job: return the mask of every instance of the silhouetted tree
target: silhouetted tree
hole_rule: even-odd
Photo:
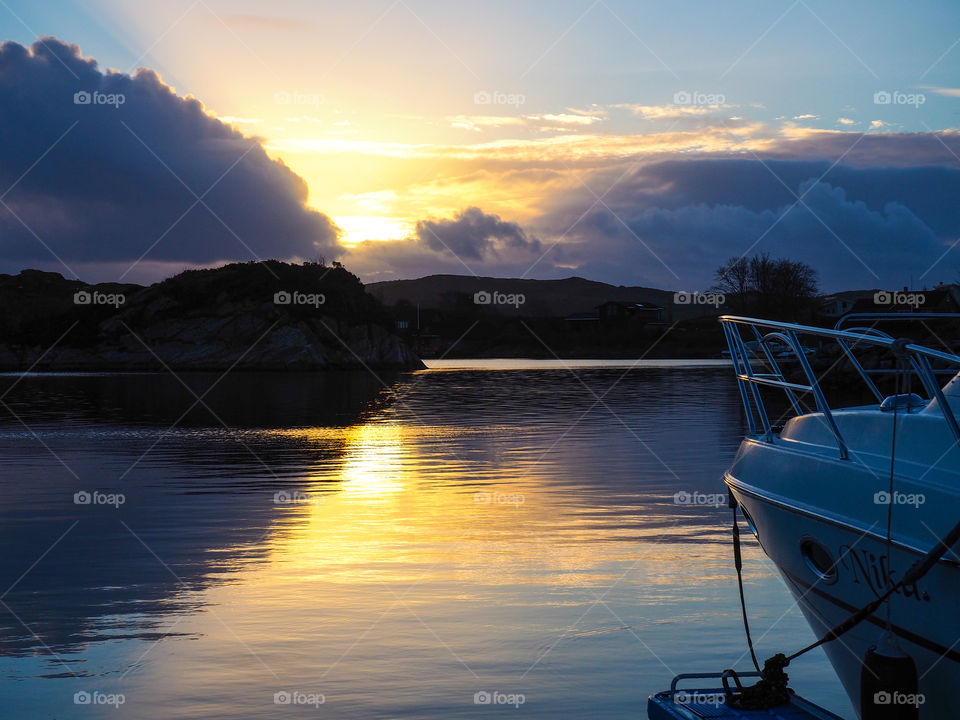
[[[712,289],[734,300],[739,311],[746,312],[747,302],[747,295],[750,289],[750,270],[749,261],[744,257],[733,257],[725,264],[720,266],[715,273],[716,283]]]
[[[817,272],[809,264],[785,258],[774,259],[767,253],[759,253],[750,258],[733,258],[715,270],[716,290],[734,298],[741,312],[754,311],[767,317],[799,319],[812,313],[818,291]]]

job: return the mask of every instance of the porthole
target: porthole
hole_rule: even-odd
[[[836,561],[828,548],[816,538],[806,537],[801,540],[800,549],[801,554],[806,564],[815,575],[823,582],[830,584],[837,580],[837,572]]]

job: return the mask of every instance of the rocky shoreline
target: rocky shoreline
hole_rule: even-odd
[[[260,263],[234,264],[211,270],[192,270],[148,287],[126,284],[87,285],[56,273],[26,270],[15,276],[0,274],[0,371],[34,371],[255,370],[415,370],[425,367],[413,350],[390,330],[390,323],[378,301],[365,292],[360,280],[341,267],[318,264],[295,265],[271,261]]]

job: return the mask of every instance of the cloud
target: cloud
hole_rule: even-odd
[[[960,168],[941,166],[894,167],[854,167],[817,159],[747,159],[730,157],[674,160],[648,164],[619,182],[604,197],[606,207],[596,207],[582,215],[592,196],[572,192],[535,224],[544,237],[566,231],[566,239],[547,260],[577,266],[579,274],[622,282],[628,272],[636,283],[704,288],[711,283],[713,270],[728,257],[759,251],[804,260],[819,270],[825,289],[880,286],[897,287],[910,281],[938,280],[933,273],[951,273],[960,252],[938,261],[960,232],[960,214],[951,201],[960,191]]]
[[[13,42],[0,44],[0,196],[0,226],[5,270],[47,264],[56,256],[66,265],[94,262],[132,264],[142,256],[149,262],[190,265],[237,259],[333,256],[339,252],[336,227],[327,216],[306,207],[307,185],[281,162],[269,159],[260,143],[207,113],[197,99],[180,97],[152,71],[141,69],[132,75],[100,71],[95,60],[81,56],[79,48],[54,38],[42,38],[28,48]]]
[[[518,224],[501,220],[499,216],[485,213],[477,207],[470,207],[460,213],[453,219],[419,221],[416,226],[416,235],[419,242],[435,252],[447,251],[462,259],[481,260],[500,257],[505,252],[518,250],[532,252],[539,251],[540,241],[529,236]]]
[[[705,289],[711,285],[715,268],[730,257],[762,251],[807,262],[819,271],[824,290],[858,287],[899,287],[911,281],[928,284],[950,277],[960,260],[960,250],[944,254],[960,234],[960,213],[952,200],[960,194],[960,168],[945,163],[909,165],[899,153],[925,147],[936,138],[889,136],[861,138],[879,158],[898,157],[901,164],[834,163],[832,137],[822,135],[823,147],[804,139],[805,157],[788,156],[782,148],[763,156],[733,157],[729,154],[650,161],[625,174],[620,167],[599,169],[587,181],[588,186],[607,189],[601,205],[583,185],[556,187],[520,237],[539,237],[538,244],[490,240],[478,227],[504,221],[474,208],[451,220],[419,223],[417,237],[395,242],[370,242],[349,251],[347,264],[369,280],[447,273],[553,278],[579,275],[618,284],[636,284],[678,289]],[[855,138],[845,134],[842,139],[848,151]],[[485,222],[470,222],[468,217],[486,218]]]

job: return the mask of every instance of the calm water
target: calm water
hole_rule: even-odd
[[[478,361],[378,379],[368,374],[183,376],[189,390],[171,375],[0,376],[0,589],[0,693],[4,718],[327,718],[645,717],[646,696],[667,686],[674,673],[748,667],[729,543],[728,508],[674,503],[676,492],[724,493],[721,478],[743,431],[737,391],[727,368],[693,363],[589,364],[574,371],[533,363]],[[753,543],[745,549],[748,602],[761,657],[805,645],[813,636],[763,553]],[[823,654],[810,654],[790,669],[794,688],[848,718],[850,709]],[[475,695],[485,691],[514,704],[475,704]]]

